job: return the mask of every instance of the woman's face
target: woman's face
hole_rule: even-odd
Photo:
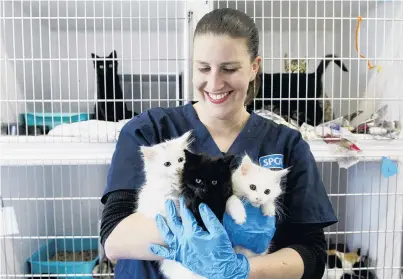
[[[238,111],[243,108],[249,83],[250,81],[254,80],[260,64],[261,57],[257,57],[252,63],[247,48],[246,39],[235,39],[225,35],[213,35],[207,34],[197,36],[194,41],[193,66],[193,81],[194,89],[199,101],[200,106],[203,106],[203,111],[208,112],[210,116],[222,119],[229,119]]]

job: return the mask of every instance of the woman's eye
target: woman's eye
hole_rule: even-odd
[[[223,69],[225,72],[232,73],[238,70],[236,69]]]
[[[270,192],[269,188],[268,190],[267,188],[264,192],[264,194],[268,195]]]
[[[250,187],[251,190],[255,191],[256,190],[256,186],[253,184],[251,184]]]
[[[164,166],[168,167],[172,165],[171,164],[170,162],[166,162],[165,161]]]
[[[196,183],[200,184],[201,183],[201,179],[196,179],[196,181],[195,179]]]
[[[209,68],[199,68],[199,71],[202,72],[207,72],[211,69]]]
[[[217,184],[217,181],[213,180],[215,181],[212,181],[212,184],[215,185]]]
[[[181,156],[178,160],[179,163],[183,162],[184,160],[183,156],[182,158]]]

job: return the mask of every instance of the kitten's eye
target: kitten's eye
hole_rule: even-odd
[[[171,164],[170,162],[166,162],[165,161],[164,166],[168,167],[172,165]]]
[[[256,190],[256,186],[253,184],[251,184],[250,187],[251,190],[255,191]]]
[[[200,184],[201,183],[201,179],[196,179],[196,181],[195,179],[196,183]]]
[[[102,65],[100,65],[99,68],[102,69],[105,67]]]
[[[218,184],[217,183],[217,181],[213,180],[212,183],[214,185]]]
[[[268,195],[270,192],[269,188],[268,190],[267,188],[264,192],[264,194]]]
[[[111,64],[110,63],[109,68],[112,68],[114,66]]]
[[[184,160],[183,156],[182,158],[181,156],[178,160],[179,163],[183,162]]]

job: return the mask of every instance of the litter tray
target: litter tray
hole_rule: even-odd
[[[38,113],[28,112],[21,115],[22,121],[28,126],[46,126],[51,129],[58,125],[65,123],[70,123],[89,120],[91,118],[91,114],[85,113]]]
[[[66,238],[51,240],[44,244],[27,260],[30,265],[32,274],[50,274],[54,277],[61,278],[72,278],[91,279],[93,276],[85,276],[82,274],[92,274],[94,268],[99,260],[97,248],[98,248],[98,238]],[[84,262],[83,259],[83,255],[84,253]]]

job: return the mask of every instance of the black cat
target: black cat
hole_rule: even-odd
[[[274,112],[287,119],[289,117],[298,121],[299,126],[304,122],[310,125],[315,126],[322,123],[323,115],[322,108],[318,100],[313,100],[313,98],[320,98],[323,94],[322,76],[329,63],[333,61],[337,65],[344,71],[349,72],[344,64],[338,59],[330,60],[324,59],[317,68],[316,72],[308,73],[277,73],[271,74],[267,73],[259,74],[262,82],[264,74],[264,94],[262,94],[263,84],[260,85],[256,98],[265,98],[263,107],[263,100],[256,100],[247,105],[247,110],[252,111],[256,102],[256,110],[269,107]],[[312,98],[312,100],[287,100],[289,98]],[[338,58],[334,55],[326,55],[326,58]],[[271,98],[282,98],[286,100],[270,100]],[[273,78],[273,89],[271,86]]]
[[[99,120],[110,121],[116,122],[123,119],[128,119],[138,114],[134,113],[127,109],[126,105],[123,100],[123,94],[118,75],[118,64],[116,51],[112,51],[107,57],[100,57],[91,52],[91,55],[94,60],[93,63],[97,76],[97,101],[94,108],[95,117]]]
[[[184,197],[186,205],[193,213],[199,225],[205,230],[207,230],[201,218],[199,211],[199,206],[201,202],[205,203],[214,213],[221,222],[224,214],[227,200],[232,195],[231,166],[231,162],[235,156],[229,155],[217,158],[213,158],[203,154],[194,154],[185,149],[185,163],[181,177],[180,192]]]

